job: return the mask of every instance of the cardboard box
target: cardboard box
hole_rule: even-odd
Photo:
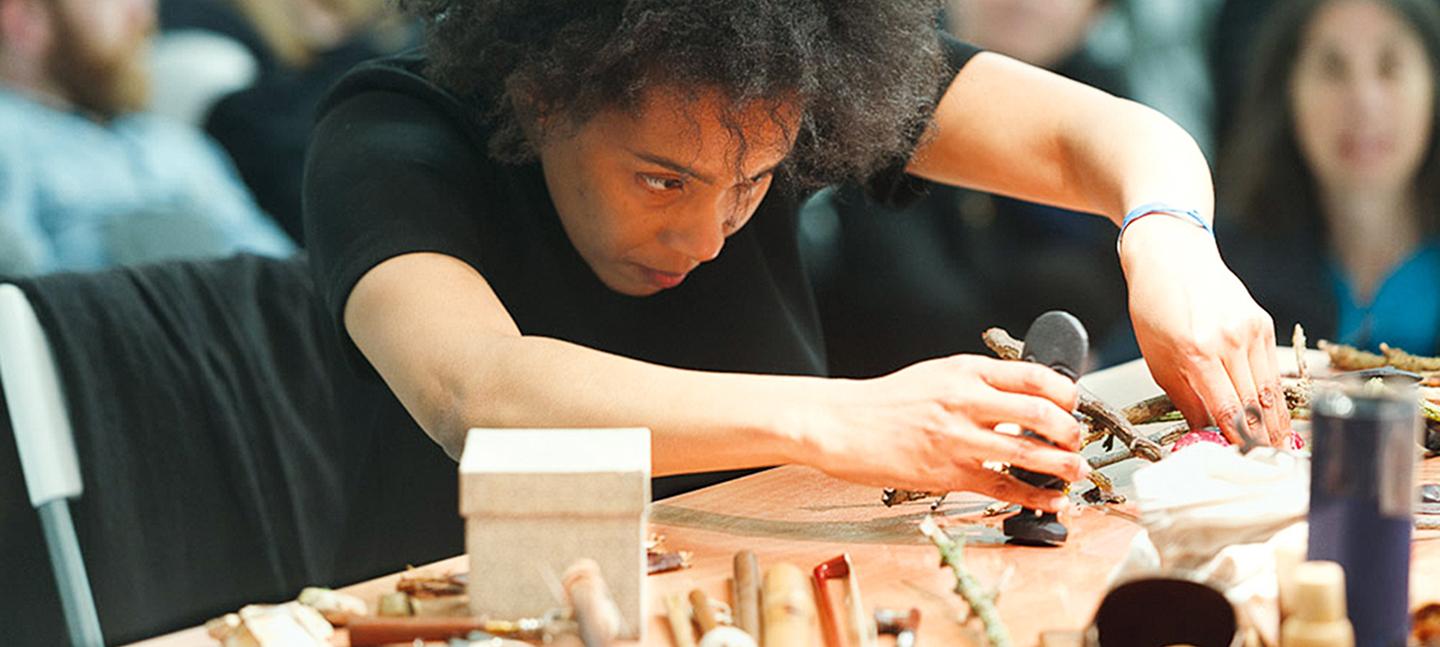
[[[644,542],[648,531],[648,505],[650,498],[650,431],[643,428],[614,429],[471,429],[460,462],[460,504],[466,527],[466,545],[470,566],[469,586],[471,613],[497,618],[537,617],[564,603],[556,598],[562,573],[579,558],[595,559],[626,624],[622,638],[641,639],[646,623],[644,584],[646,575]]]

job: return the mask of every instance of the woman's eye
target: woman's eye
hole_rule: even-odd
[[[642,184],[648,188],[657,191],[665,191],[678,190],[684,187],[684,183],[680,179],[641,174],[640,177]]]

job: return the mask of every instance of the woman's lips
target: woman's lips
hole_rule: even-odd
[[[1390,154],[1394,147],[1392,138],[1386,137],[1368,137],[1351,135],[1341,137],[1339,143],[1339,151],[1342,158],[1348,161],[1358,163],[1364,163],[1386,158]]]
[[[680,284],[687,276],[686,272],[677,273],[662,271],[642,265],[638,265],[646,281],[662,289],[672,288]]]

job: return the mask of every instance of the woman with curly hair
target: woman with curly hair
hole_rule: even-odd
[[[1263,404],[1263,425],[1277,441],[1289,428],[1279,394],[1272,323],[1220,260],[1209,229],[1213,194],[1206,162],[1189,135],[1157,112],[1021,63],[940,36],[932,3],[798,0],[634,0],[625,2],[414,0],[405,4],[430,24],[425,54],[377,62],[353,71],[325,104],[307,168],[306,235],[320,289],[361,370],[374,369],[435,444],[457,457],[469,427],[650,427],[657,477],[800,462],[852,481],[936,491],[973,491],[1051,511],[1065,498],[981,466],[992,459],[1076,481],[1089,470],[1077,453],[1076,387],[1057,373],[1037,366],[966,355],[937,359],[868,381],[825,379],[821,333],[796,245],[796,209],[816,186],[853,181],[888,199],[901,199],[923,180],[962,185],[1126,220],[1120,247],[1138,339],[1156,378],[1193,424],[1228,423],[1247,404]],[[992,430],[1006,420],[1034,430],[1059,446]],[[659,482],[657,496],[680,488]]]

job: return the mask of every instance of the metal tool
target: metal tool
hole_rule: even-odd
[[[1032,323],[1023,340],[1022,359],[1048,366],[1073,381],[1077,381],[1084,367],[1088,352],[1088,335],[1083,325],[1071,314],[1061,311],[1050,311],[1041,315]],[[1020,512],[1006,519],[1003,524],[1003,530],[1014,543],[1042,546],[1050,546],[1062,543],[1068,538],[1068,532],[1055,513],[1023,508]],[[1022,481],[1038,487],[1063,491],[1068,483],[1057,477],[1011,466],[1010,473]],[[1052,444],[1049,440],[1030,430],[1024,430],[1022,436]]]
[[[858,580],[848,553],[844,553],[816,566],[812,571],[825,638],[828,645],[837,646],[842,644],[839,637],[841,633],[840,619],[836,617],[829,592],[828,581],[832,579],[843,579],[845,586],[844,611],[844,632],[846,637],[843,644],[853,647],[875,647],[878,643],[875,625],[866,612],[861,596]]]
[[[874,618],[879,635],[895,635],[895,647],[916,647],[917,637],[921,616],[919,609],[912,608],[905,613],[887,609],[877,609]]]
[[[1382,367],[1356,370],[1337,374],[1334,378],[1357,378],[1363,380],[1368,380],[1376,378],[1380,378],[1387,383],[1413,385],[1424,381],[1424,376],[1418,373],[1399,369],[1393,366],[1384,366]]]

